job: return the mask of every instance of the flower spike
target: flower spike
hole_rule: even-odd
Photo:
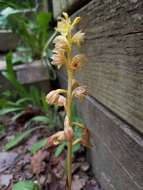
[[[67,142],[67,190],[71,190],[72,178],[72,149],[73,145],[79,143],[87,147],[92,147],[89,139],[90,136],[89,131],[84,124],[78,123],[73,121],[72,114],[72,106],[73,98],[76,97],[80,99],[80,100],[84,99],[87,94],[87,90],[86,86],[81,86],[78,82],[74,77],[75,76],[75,72],[82,68],[86,60],[85,55],[81,53],[75,54],[75,50],[79,50],[79,48],[84,40],[85,34],[81,31],[77,31],[75,34],[73,29],[80,23],[81,18],[77,17],[73,20],[71,20],[67,13],[63,12],[62,15],[59,19],[56,30],[59,34],[56,37],[53,42],[55,46],[53,53],[52,60],[51,64],[55,65],[59,70],[61,67],[65,67],[67,72],[68,84],[67,90],[61,89],[54,90],[49,93],[46,97],[46,102],[59,106],[63,106],[66,113],[64,124],[64,130],[56,133],[48,138],[48,143],[52,146],[56,146],[65,141]],[[74,127],[80,127],[82,131],[81,137],[77,137],[74,132],[76,131]]]

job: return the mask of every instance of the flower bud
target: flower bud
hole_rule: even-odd
[[[65,12],[63,12],[62,14],[66,20],[67,19],[69,18],[69,17],[67,13]]]
[[[81,143],[82,145],[87,147],[90,148],[92,147],[92,144],[90,142],[90,133],[88,128],[84,128],[82,136]]]
[[[70,122],[68,116],[66,115],[64,122],[64,127],[66,128],[71,127],[70,124]]]
[[[65,137],[67,141],[72,141],[73,140],[73,136],[74,136],[72,127],[65,127],[64,130]]]
[[[80,17],[76,17],[73,22],[72,25],[73,28],[74,26],[74,25],[78,24],[80,22],[81,18]]]

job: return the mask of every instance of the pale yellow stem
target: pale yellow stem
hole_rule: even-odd
[[[71,119],[71,114],[72,98],[72,82],[73,74],[69,69],[67,70],[68,76],[68,84],[67,99],[67,115],[69,119],[70,125],[70,127],[72,127],[71,122],[72,124]],[[71,190],[72,180],[72,141],[68,141],[68,145],[67,158],[67,174],[68,180],[67,178],[68,182],[67,180],[68,184],[68,190]]]

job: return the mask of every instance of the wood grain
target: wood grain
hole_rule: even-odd
[[[99,103],[98,101],[91,97],[87,97],[86,100],[81,102],[77,101],[77,105],[78,113],[83,120],[87,127],[90,129],[93,146],[93,148],[88,151],[88,158],[90,161],[93,170],[103,189],[106,190],[143,190],[143,139],[142,135],[138,134],[132,127],[127,124],[108,109]],[[58,74],[61,86],[65,88],[66,86],[66,77],[59,71]]]
[[[87,55],[88,61],[80,75],[79,80],[84,84],[88,86],[90,95],[94,97],[127,122],[143,133],[143,0],[129,0],[125,1],[121,0],[93,0],[88,4],[74,14],[73,17],[80,15],[82,19],[79,29],[83,29],[86,34],[86,41],[83,50]]]
[[[118,190],[126,190],[131,189],[129,190],[143,189],[143,138],[136,133],[132,129],[113,114],[93,99],[88,97],[86,101],[82,103],[78,103],[81,105],[77,107],[80,108],[79,112],[83,117],[85,122],[91,131],[93,142],[95,145],[91,151],[91,155],[90,158],[92,159],[91,163],[95,170],[98,178],[101,182],[105,189],[109,190],[113,187]]]

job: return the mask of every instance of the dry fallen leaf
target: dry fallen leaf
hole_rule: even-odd
[[[48,152],[41,150],[39,151],[32,157],[31,162],[32,170],[34,174],[38,174],[42,172],[43,171],[44,171],[46,164],[44,161],[49,155]]]
[[[83,178],[81,178],[77,175],[74,175],[73,177],[72,186],[72,190],[81,190],[85,185],[87,179]]]

